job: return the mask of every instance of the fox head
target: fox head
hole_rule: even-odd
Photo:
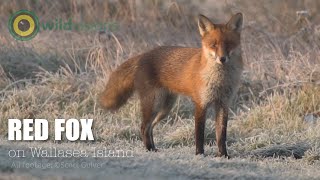
[[[238,13],[231,17],[231,19],[225,24],[215,24],[211,22],[208,18],[202,15],[199,15],[198,24],[199,29],[202,40],[202,50],[205,57],[208,61],[212,60],[220,64],[224,64],[228,63],[228,61],[232,60],[232,57],[240,54],[240,36],[242,27],[243,19],[243,15],[240,13]]]

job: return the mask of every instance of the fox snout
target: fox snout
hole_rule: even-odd
[[[229,59],[229,54],[227,49],[225,45],[220,45],[217,49],[216,47],[217,51],[218,58],[216,59],[218,63],[222,64],[227,63],[227,62]]]
[[[211,59],[217,63],[220,64],[224,64],[228,62],[229,60],[229,56],[226,54],[220,55],[217,53],[215,53],[214,51],[210,53],[211,55]]]
[[[220,63],[224,64],[227,60],[227,57],[223,56],[224,57],[220,57]]]
[[[227,56],[220,56],[222,57],[217,57],[216,60],[216,62],[220,64],[224,64],[228,62],[229,61],[229,57]]]

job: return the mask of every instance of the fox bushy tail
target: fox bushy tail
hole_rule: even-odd
[[[134,84],[135,74],[137,69],[139,57],[135,57],[135,58],[130,59],[125,62],[121,65],[113,72],[111,74],[108,82],[104,90],[100,95],[99,99],[100,101],[100,105],[104,108],[110,110],[116,110],[120,108],[123,104],[125,104],[128,99],[133,94],[134,90]]]

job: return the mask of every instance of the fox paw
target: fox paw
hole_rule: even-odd
[[[155,148],[153,149],[147,149],[147,152],[159,152],[159,149]]]
[[[218,153],[217,152],[216,157],[223,157],[227,159],[231,159],[231,157],[227,154],[223,155],[225,154]]]

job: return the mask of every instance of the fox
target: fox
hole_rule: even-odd
[[[191,98],[194,105],[195,131],[195,139],[196,155],[204,154],[204,134],[207,110],[211,108],[214,110],[216,140],[216,144],[218,148],[217,157],[228,157],[226,144],[227,134],[228,111],[233,98],[237,92],[240,84],[243,65],[241,47],[241,33],[243,21],[243,16],[241,12],[233,15],[226,24],[220,24],[214,23],[208,18],[201,14],[198,17],[198,26],[201,39],[201,48],[170,46],[161,46],[149,51],[130,58],[112,72],[106,85],[99,97],[100,104],[105,109],[113,111],[118,110],[131,97],[134,92],[137,92],[140,103],[142,116],[141,131],[142,138],[145,148],[149,151],[158,151],[154,144],[153,133],[153,127],[166,117],[172,108],[176,100],[178,95],[183,95]]]

